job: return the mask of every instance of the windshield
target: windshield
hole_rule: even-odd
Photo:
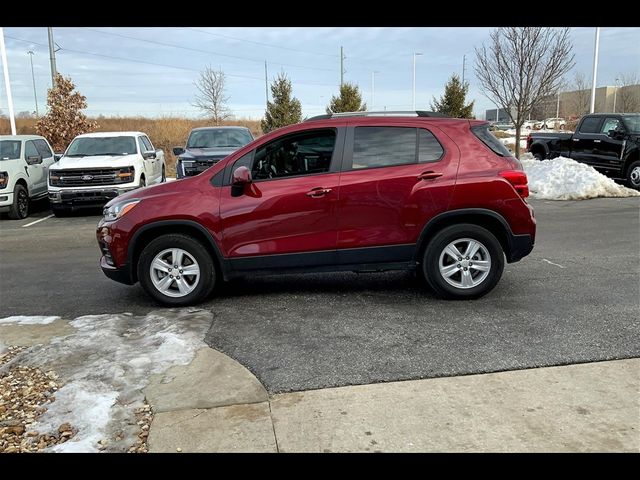
[[[115,137],[88,137],[78,138],[73,141],[66,152],[65,156],[87,156],[110,155],[124,155],[137,153],[136,144],[134,137],[128,136],[117,136]]]
[[[235,147],[241,147],[251,142],[252,138],[248,130],[244,129],[217,129],[213,128],[204,130],[195,130],[190,135],[187,144],[187,148],[212,148]]]
[[[625,124],[630,132],[636,134],[640,134],[640,115],[630,115],[622,117]]]
[[[2,140],[0,143],[0,160],[10,160],[19,159],[21,154],[21,140]]]

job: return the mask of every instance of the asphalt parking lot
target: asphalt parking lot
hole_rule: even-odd
[[[403,273],[298,275],[242,279],[218,287],[216,296],[200,306],[215,314],[206,342],[251,369],[271,393],[345,385],[488,372],[624,358],[640,357],[640,199],[634,198],[564,202],[531,200],[539,224],[535,251],[519,263],[507,265],[502,279],[494,291],[478,301],[452,302],[438,300],[411,275]],[[68,319],[88,314],[133,312],[141,315],[158,308],[137,286],[129,287],[108,280],[99,269],[95,230],[99,212],[95,211],[66,218],[52,217],[44,203],[25,221],[0,220],[0,299],[3,315],[58,315]]]

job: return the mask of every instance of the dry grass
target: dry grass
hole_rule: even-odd
[[[170,117],[154,119],[139,117],[100,117],[93,119],[97,121],[100,127],[97,131],[140,131],[148,134],[155,147],[164,150],[168,176],[175,176],[175,165],[176,159],[171,151],[174,146],[184,146],[189,132],[193,128],[213,125],[210,121]],[[35,134],[35,118],[16,119],[16,130],[18,134]],[[225,121],[222,125],[239,125],[248,127],[256,138],[261,135],[260,121],[254,120]],[[10,134],[10,126],[8,118],[0,118],[0,134]]]
[[[493,135],[498,138],[507,138],[512,136],[503,131],[499,130],[494,130],[496,131],[492,131]]]

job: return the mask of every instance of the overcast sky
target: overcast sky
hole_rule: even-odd
[[[480,92],[473,70],[474,48],[488,41],[491,28],[434,28],[313,27],[297,28],[218,28],[144,28],[68,27],[54,29],[54,39],[61,49],[56,54],[58,72],[72,78],[80,92],[88,98],[87,115],[125,116],[136,115],[149,116],[172,115],[195,117],[201,113],[191,105],[196,90],[193,84],[206,64],[221,69],[227,74],[227,92],[231,109],[237,117],[262,118],[265,106],[264,60],[267,60],[269,81],[280,71],[285,71],[292,81],[294,95],[302,102],[303,116],[322,114],[332,94],[336,94],[340,79],[340,46],[345,47],[345,80],[358,84],[369,107],[372,102],[372,72],[376,71],[374,109],[411,110],[412,92],[413,52],[423,53],[416,59],[416,108],[428,109],[433,96],[442,94],[445,83],[452,73],[462,74],[463,55],[467,58],[466,78],[470,83],[469,99],[476,99],[474,112],[478,118],[484,118],[485,110],[496,107]],[[27,51],[32,50],[37,95],[41,114],[45,110],[46,90],[51,84],[46,27],[22,28],[4,28],[11,84],[16,112],[35,110],[31,70]],[[640,72],[640,28],[601,28],[597,86],[614,85],[617,73]],[[575,72],[583,72],[590,82],[592,69],[595,28],[573,28],[571,34],[577,66],[565,76],[571,80]],[[8,114],[3,80],[0,98],[0,112]]]

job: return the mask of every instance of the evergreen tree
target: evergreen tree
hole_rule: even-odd
[[[265,117],[261,122],[261,127],[264,133],[267,133],[278,128],[288,125],[298,123],[302,121],[302,113],[301,104],[299,100],[292,96],[292,89],[291,82],[283,72],[274,81],[271,86],[271,90],[273,101],[267,102],[267,108],[265,113]]]
[[[91,121],[79,110],[87,108],[86,97],[75,91],[75,86],[70,78],[66,78],[57,73],[54,87],[48,90],[47,99],[47,113],[36,122],[35,129],[37,134],[46,137],[56,153],[57,152],[64,151],[75,136],[96,130],[99,126],[96,121]]]
[[[344,83],[340,88],[339,96],[332,96],[329,106],[326,109],[327,114],[345,112],[349,112],[366,111],[366,104],[362,102],[362,97],[358,87],[359,86],[348,83]]]
[[[473,108],[475,101],[465,105],[467,92],[469,87],[468,82],[462,83],[458,75],[453,74],[445,86],[445,93],[438,101],[434,96],[431,106],[432,110],[453,118],[473,118]]]

